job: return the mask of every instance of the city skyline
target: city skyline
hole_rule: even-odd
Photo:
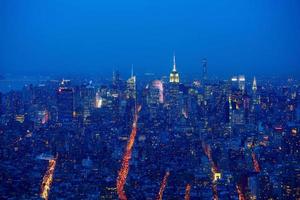
[[[0,166],[0,176],[1,180],[0,195],[5,198],[38,199],[74,198],[79,199],[118,199],[122,200],[133,199],[181,199],[246,200],[251,199],[266,200],[272,198],[277,200],[286,199],[292,200],[299,197],[299,176],[300,88],[299,79],[275,79],[275,85],[264,79],[257,81],[256,77],[247,81],[244,75],[236,75],[226,80],[211,80],[207,74],[206,60],[202,61],[203,75],[199,81],[182,82],[181,73],[177,71],[175,55],[173,58],[173,65],[164,81],[155,79],[138,80],[132,70],[129,79],[121,79],[119,72],[115,72],[108,82],[93,82],[82,79],[74,80],[50,80],[36,84],[24,85],[21,89],[0,93],[0,154],[4,161]],[[28,189],[19,185],[30,183]]]
[[[201,0],[174,1],[144,0],[92,0],[86,1],[62,0],[0,0],[0,200],[66,200],[70,199],[87,200],[200,200],[300,200],[300,33],[300,2],[296,0],[279,1]]]

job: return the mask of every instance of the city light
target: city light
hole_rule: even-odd
[[[95,108],[101,108],[103,104],[103,100],[99,93],[97,91],[95,99]]]
[[[255,154],[256,153],[252,152],[252,158],[255,172],[260,172],[260,167]]]
[[[160,186],[159,192],[156,199],[158,200],[162,200],[163,198],[163,194],[166,187],[168,178],[170,174],[171,173],[167,171],[165,174]]]
[[[164,94],[163,85],[162,81],[158,80],[154,80],[156,81],[153,81],[153,87],[159,90],[159,102],[162,103],[164,102]]]
[[[213,175],[213,182],[215,182],[220,179],[221,179],[221,173],[217,172],[216,171]]]
[[[41,193],[40,195],[42,199],[48,200],[49,196],[49,194],[53,180],[53,177],[56,165],[57,157],[56,155],[56,158],[52,159],[49,160],[49,163],[48,168],[43,178],[42,184],[41,187]]]
[[[4,7],[1,3],[0,62],[0,200],[24,199],[29,200],[92,199],[107,200],[199,200],[276,200],[300,200],[300,133],[300,1],[236,1],[232,3],[213,1],[110,1],[40,1],[32,3],[4,0]]]
[[[192,185],[188,184],[187,183],[185,192],[185,196],[184,200],[190,200],[190,194],[191,186]]]
[[[213,160],[212,158],[212,154],[210,146],[208,144],[202,143],[202,145],[204,152],[208,158],[209,161],[211,165],[212,179],[212,184],[213,200],[217,200],[219,199],[217,189],[217,185],[216,181],[220,179],[221,177],[221,173],[219,173],[219,170],[216,164]]]
[[[132,148],[134,144],[135,139],[137,132],[137,127],[138,113],[141,109],[141,105],[140,107],[139,105],[134,116],[134,120],[133,122],[132,129],[125,151],[122,161],[121,168],[119,171],[117,179],[117,192],[120,200],[126,200],[127,198],[126,194],[124,190],[124,186],[126,182],[127,176],[129,172],[129,163],[131,158],[132,152]]]
[[[236,188],[237,188],[238,198],[240,200],[246,200],[244,192],[243,193],[242,189],[240,185],[237,185]]]
[[[23,123],[25,119],[24,115],[16,115],[15,119],[17,119],[15,120],[21,123]]]

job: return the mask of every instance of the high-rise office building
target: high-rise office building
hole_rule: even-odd
[[[82,91],[82,95],[83,111],[83,118],[84,122],[87,122],[89,117],[91,116],[91,113],[95,106],[95,101],[96,95],[95,88],[90,84],[88,85],[83,87],[81,93]]]
[[[95,95],[95,102],[94,106],[97,110],[97,108],[101,108],[103,104],[103,98],[101,96],[99,91],[97,91]]]
[[[239,89],[243,91],[245,91],[245,80],[246,82],[245,77],[244,75],[239,75],[238,78]]]
[[[125,120],[128,121],[133,121],[135,112],[136,112],[137,97],[136,84],[136,76],[134,76],[133,72],[133,68],[131,72],[131,77],[127,80],[126,85],[126,92],[125,90],[126,98],[125,115]],[[130,127],[129,125],[128,127]],[[119,104],[119,101],[118,102]]]
[[[150,102],[156,101],[154,102],[156,103],[163,103],[164,101],[164,94],[163,85],[162,81],[158,80],[154,80],[151,85],[150,88],[150,96],[153,97],[153,101]],[[151,95],[152,94],[154,95]]]
[[[127,81],[127,89],[126,87],[127,91],[126,89],[127,98],[131,98],[136,99],[136,77],[134,76],[132,77],[130,77]]]
[[[160,106],[164,101],[163,87],[163,83],[159,80],[154,80],[150,85],[148,89],[147,102],[147,103],[149,110],[150,118],[156,118],[159,111]]]
[[[119,71],[115,70],[117,71],[113,71],[112,84],[112,89],[120,90],[121,88],[121,84],[122,86],[121,82],[120,75]]]
[[[126,95],[127,99],[132,99],[136,100],[136,76],[134,76],[133,72],[133,68],[131,72],[131,77],[127,80],[126,85]]]
[[[244,92],[245,90],[245,82],[246,84],[245,76],[243,75],[238,75],[240,76],[235,76],[231,78],[232,87],[236,89],[238,89]]]
[[[169,122],[176,120],[177,116],[178,117],[181,110],[180,107],[180,100],[181,94],[180,96],[179,79],[179,74],[176,69],[176,63],[175,54],[173,57],[173,69],[170,74],[170,78],[169,81],[170,83],[167,88],[167,105],[169,112]]]
[[[3,100],[4,102],[3,109],[4,107],[4,113],[8,113],[13,116],[19,114],[21,114],[22,106],[22,100],[21,96],[22,96],[21,92],[14,91],[10,91],[10,92],[6,94]]]
[[[170,77],[169,82],[172,83],[179,83],[179,74],[176,69],[176,65],[175,54],[173,57],[173,68],[170,74]]]
[[[67,123],[72,122],[73,117],[74,113],[74,90],[73,88],[64,86],[64,84],[63,84],[58,88],[57,95],[57,100],[58,118],[58,122],[63,123]]]

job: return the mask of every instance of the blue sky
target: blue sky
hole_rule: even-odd
[[[0,72],[16,74],[67,74],[98,74],[102,76],[110,75],[113,69],[119,69],[124,76],[129,76],[131,65],[134,64],[136,73],[152,72],[159,74],[168,74],[172,67],[172,55],[175,50],[178,69],[181,74],[201,76],[201,58],[208,58],[208,75],[225,76],[242,73],[248,75],[264,76],[273,75],[300,75],[300,2],[296,0],[252,0],[246,1],[230,0],[133,0],[129,1],[115,0],[0,0]]]

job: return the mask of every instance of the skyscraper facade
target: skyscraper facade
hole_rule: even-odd
[[[63,123],[68,123],[72,122],[74,109],[74,88],[62,86],[58,88],[57,95],[57,99],[58,117],[58,122]]]

